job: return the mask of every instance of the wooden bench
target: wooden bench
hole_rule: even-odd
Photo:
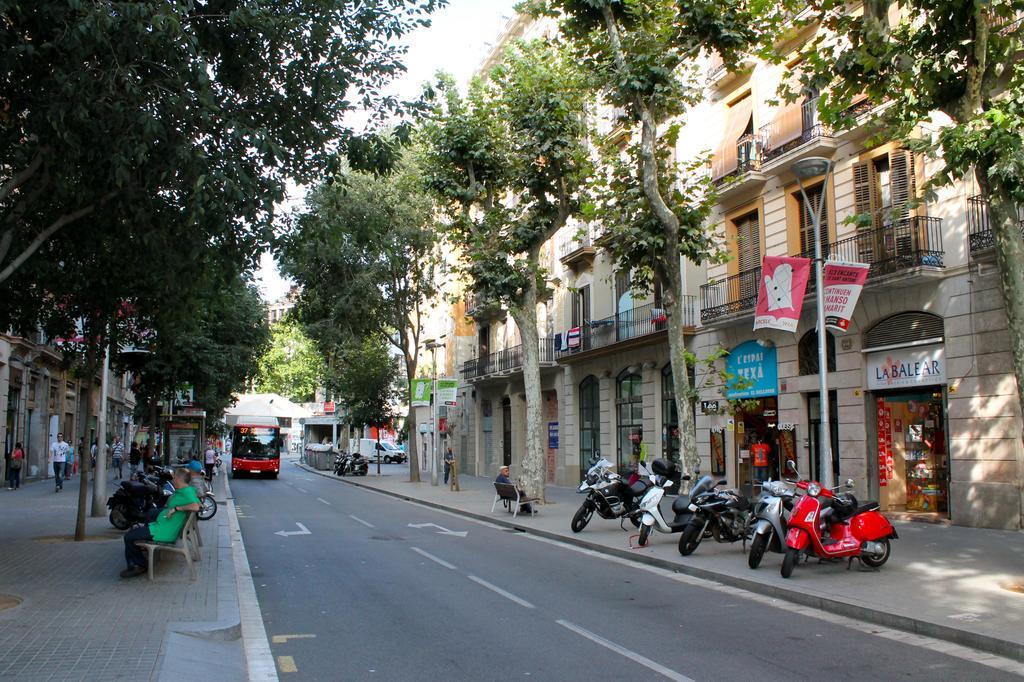
[[[524,497],[514,484],[494,482],[494,486],[496,492],[491,511],[493,512],[499,500],[503,501],[507,506],[511,507],[513,514],[513,518],[515,518],[524,505],[531,505],[531,514],[535,515],[537,512],[535,508],[531,503],[538,502],[539,498],[532,498]]]
[[[190,572],[191,580],[197,580],[197,574],[195,563],[200,560],[200,551],[201,541],[198,530],[196,512],[189,512],[185,523],[180,534],[174,543],[164,543],[154,542],[136,543],[141,547],[147,550],[148,556],[148,578],[151,582],[154,578],[154,569],[155,557],[157,550],[180,554],[184,557]]]

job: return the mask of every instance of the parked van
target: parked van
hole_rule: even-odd
[[[379,457],[385,463],[404,463],[407,459],[407,455],[393,443],[386,441],[378,441],[374,439],[368,439],[364,438],[359,440],[359,451],[361,455],[371,461],[375,461]]]

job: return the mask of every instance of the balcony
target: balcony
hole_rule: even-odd
[[[464,381],[471,382],[478,382],[487,379],[507,378],[522,371],[523,361],[523,345],[518,345],[485,356],[469,360],[464,363],[461,370],[461,376]],[[539,341],[540,363],[541,368],[555,366],[554,355],[554,341],[548,337],[541,337]]]
[[[581,326],[579,344],[574,347],[568,347],[568,342],[563,342],[562,347],[556,351],[557,358],[561,361],[592,355],[591,351],[596,351],[604,349],[618,350],[623,348],[618,344],[641,345],[656,339],[668,329],[667,321],[664,308],[650,303],[626,310],[612,316],[592,321]],[[697,325],[697,301],[695,296],[684,296],[682,301],[683,323],[684,331],[692,332]]]
[[[505,312],[499,304],[483,302],[475,292],[469,291],[464,296],[466,315],[478,321],[483,321],[504,318]]]
[[[981,194],[968,198],[967,214],[970,255],[975,256],[992,249],[995,245],[994,237],[989,223],[988,208],[988,202]],[[1018,208],[1018,214],[1022,234],[1024,234],[1024,206]]]
[[[799,160],[812,156],[831,156],[837,148],[839,143],[832,135],[830,129],[818,120],[817,111],[818,98],[814,98],[801,103],[799,114],[800,132],[794,137],[785,129],[797,122],[788,119],[791,114],[784,113],[760,129],[762,171],[767,172],[782,167],[788,167]],[[777,144],[775,140],[785,140]]]
[[[747,134],[737,140],[737,165],[736,169],[713,181],[717,189],[719,203],[726,203],[760,189],[767,182],[767,175],[761,172],[761,143],[757,136]]]
[[[755,63],[752,57],[742,57],[735,67],[731,69],[726,66],[720,55],[714,52],[705,72],[707,86],[714,90],[722,90],[736,83],[742,78],[749,75]]]
[[[558,257],[562,264],[573,269],[584,268],[592,264],[597,252],[596,247],[593,243],[591,232],[588,228],[582,234],[572,233],[562,238],[558,245]]]
[[[944,267],[944,253],[942,242],[941,219],[924,216],[914,216],[894,220],[884,226],[860,231],[856,235],[828,244],[824,257],[836,260],[866,263],[870,265],[867,286],[901,281],[940,273]],[[706,284],[701,287],[701,321],[705,324],[721,321],[751,311],[755,307],[761,278],[761,266],[732,276]],[[816,285],[813,275],[808,281],[807,294],[812,294]],[[794,254],[803,257],[813,258],[813,252]]]

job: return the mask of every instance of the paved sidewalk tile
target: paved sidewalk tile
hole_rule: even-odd
[[[180,556],[163,554],[156,559],[156,581],[151,583],[144,576],[128,580],[118,578],[124,564],[122,533],[113,528],[105,517],[87,519],[87,541],[78,543],[69,540],[74,530],[80,476],[66,482],[63,493],[54,493],[52,480],[25,484],[19,491],[0,490],[0,595],[11,595],[23,600],[20,605],[0,612],[0,678],[23,680],[147,680],[154,676],[168,622],[217,620],[217,518],[199,524],[205,542],[196,581],[190,581],[184,562]],[[113,480],[108,483],[108,494],[117,486]]]
[[[515,522],[517,526],[685,567],[723,578],[757,582],[769,594],[773,589],[794,590],[810,595],[963,632],[1013,643],[1019,651],[1024,651],[1024,594],[1005,588],[1024,584],[1024,533],[910,522],[896,522],[899,539],[893,542],[892,558],[879,572],[864,570],[855,562],[849,571],[845,564],[819,564],[813,561],[799,566],[789,581],[780,577],[781,554],[767,554],[758,570],[749,570],[740,544],[717,544],[707,539],[691,557],[680,557],[677,548],[679,535],[654,534],[647,548],[635,549],[635,530],[623,531],[617,522],[594,517],[583,533],[572,534],[568,522],[584,498],[571,488],[546,487],[547,505],[541,506],[536,517],[520,514]],[[387,468],[387,475],[360,477],[353,482],[497,520],[510,521],[512,516],[499,505],[492,515],[490,511],[494,494],[491,479],[460,475],[461,492],[454,492],[442,485],[430,486],[428,472],[421,483],[408,483],[408,469],[394,466]]]

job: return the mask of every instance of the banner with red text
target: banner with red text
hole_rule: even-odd
[[[772,328],[792,332],[796,332],[811,266],[810,258],[765,256],[763,262],[753,329]]]
[[[823,279],[825,324],[827,328],[835,331],[846,332],[870,269],[868,264],[853,262],[827,261],[824,268]]]

